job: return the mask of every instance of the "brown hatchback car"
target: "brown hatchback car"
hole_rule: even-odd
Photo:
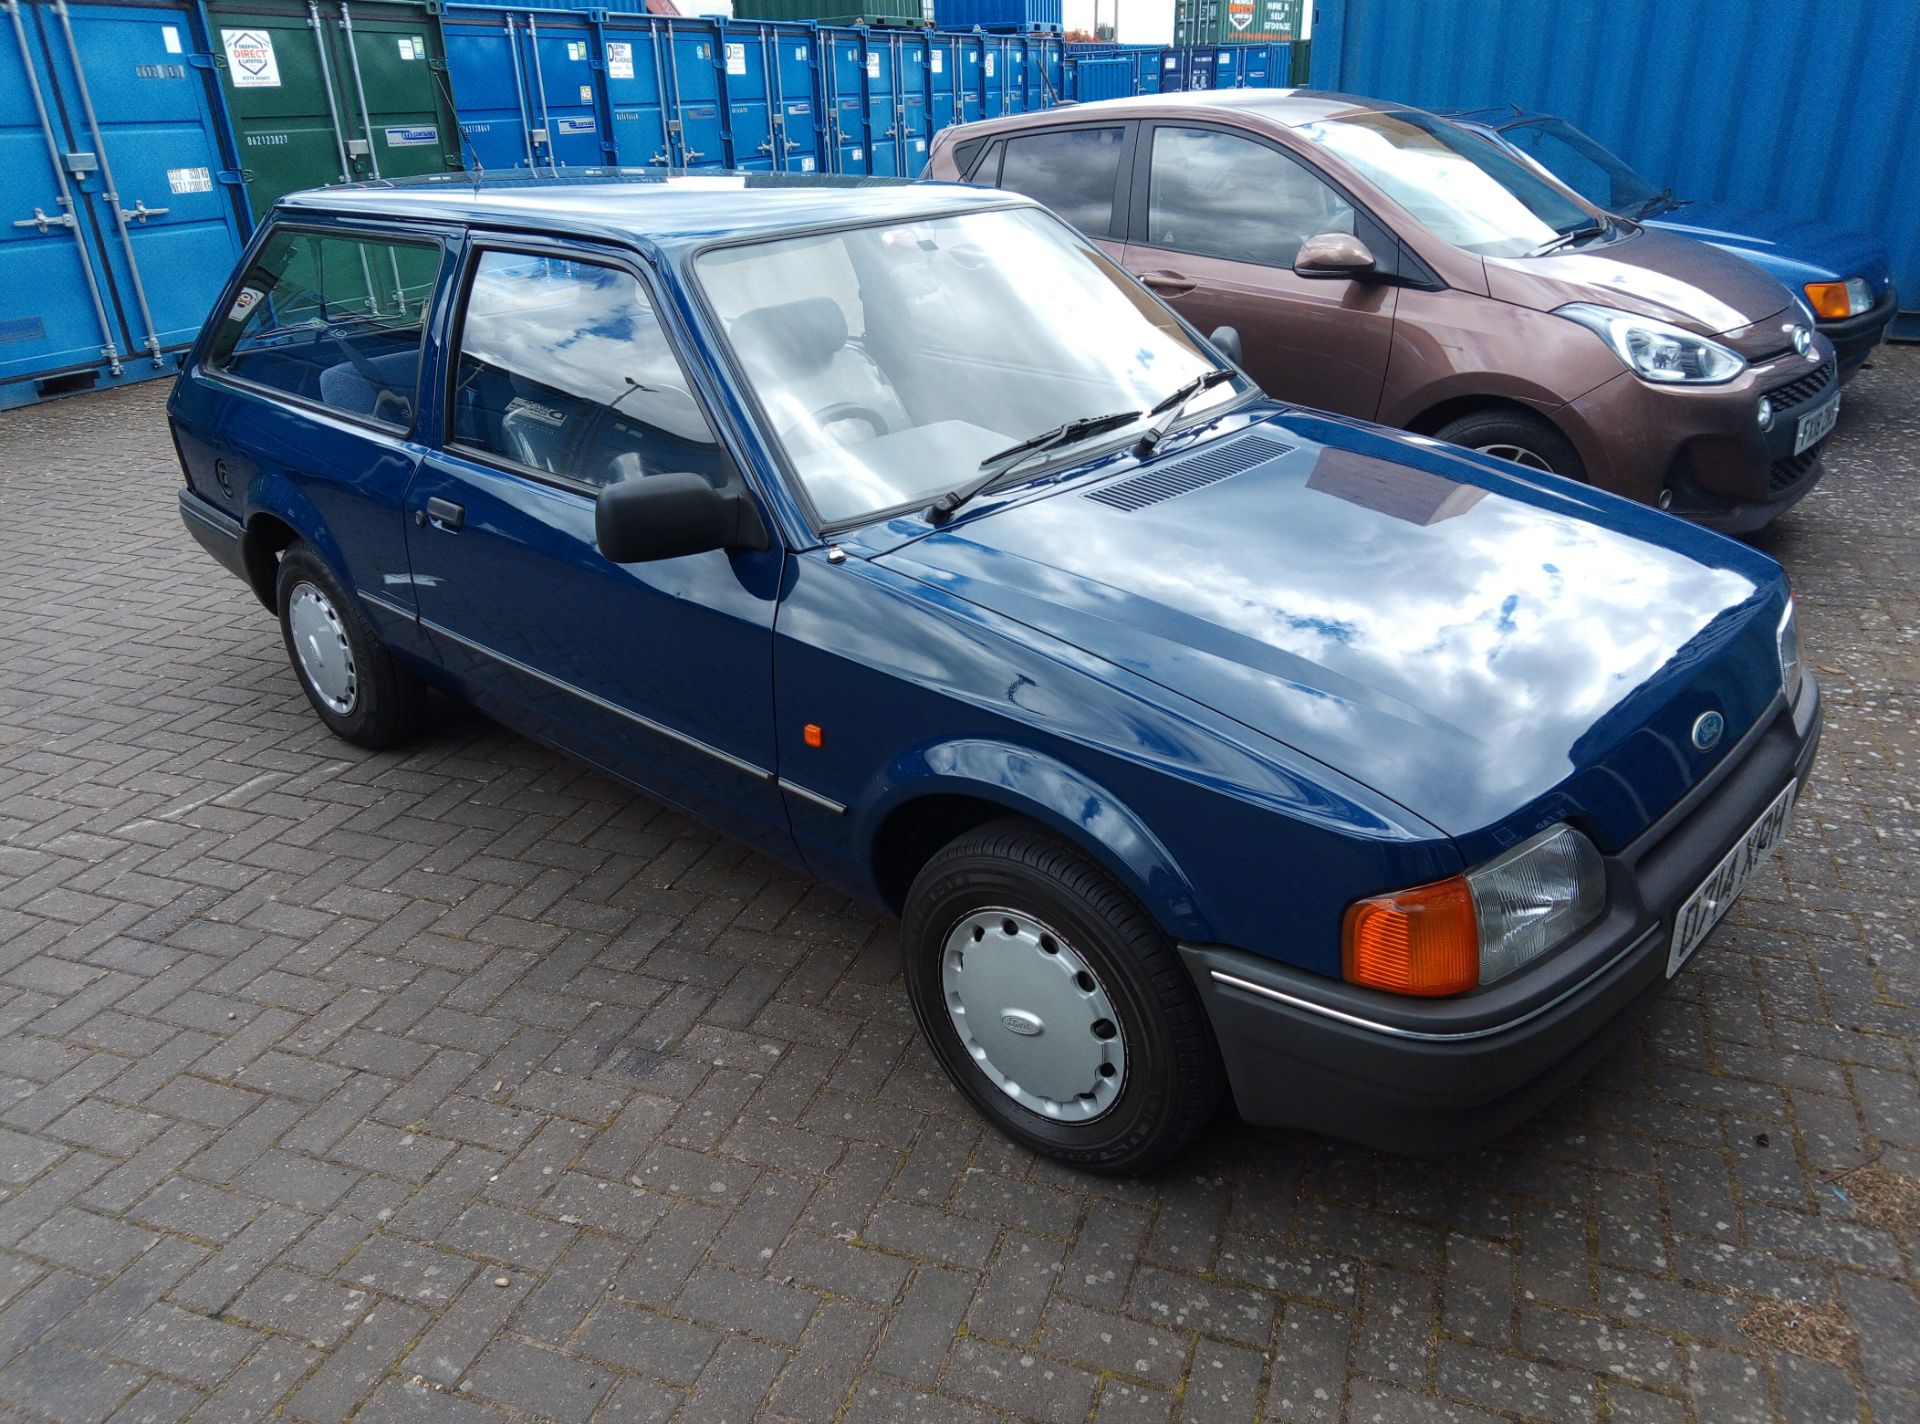
[[[1085,232],[1203,332],[1234,327],[1242,349],[1230,353],[1272,396],[1394,425],[1591,483],[1733,533],[1759,529],[1790,507],[1820,479],[1822,445],[1838,414],[1839,388],[1833,351],[1792,293],[1758,267],[1708,246],[1607,215],[1490,141],[1424,111],[1339,94],[1252,89],[1158,95],[1069,106],[946,129],[937,136],[925,176],[1005,187],[1040,199]]]

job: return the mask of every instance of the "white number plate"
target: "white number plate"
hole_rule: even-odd
[[[1703,941],[1778,844],[1784,839],[1797,787],[1790,782],[1681,907],[1676,916],[1667,969],[1668,978],[1676,974]]]
[[[1794,452],[1797,456],[1827,436],[1835,426],[1840,405],[1838,395],[1827,404],[1799,419]]]

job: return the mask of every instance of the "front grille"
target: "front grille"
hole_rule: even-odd
[[[1771,494],[1779,494],[1797,483],[1811,471],[1820,458],[1823,441],[1800,454],[1773,461],[1769,471],[1769,489]]]
[[[1819,367],[1780,386],[1764,393],[1771,402],[1777,417],[1824,395],[1836,377],[1837,366],[1834,358],[1829,357]]]

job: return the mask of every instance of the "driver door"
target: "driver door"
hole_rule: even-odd
[[[1392,239],[1316,173],[1282,149],[1256,137],[1215,127],[1157,124],[1143,132],[1135,167],[1133,222],[1123,264],[1204,334],[1231,325],[1241,335],[1245,368],[1270,396],[1371,420],[1378,412],[1390,351],[1397,288],[1386,282],[1301,278],[1291,268],[1302,242],[1322,232],[1356,232],[1382,257]]]
[[[426,455],[407,494],[407,535],[421,624],[475,703],[774,854],[793,856],[785,809],[773,777],[772,625],[784,551],[718,551],[630,566],[608,562],[595,545],[595,500],[615,480],[691,472],[722,486],[743,482],[679,359],[674,335],[639,267],[612,253],[583,256],[579,245],[476,245],[469,258],[464,299],[452,330],[443,441]]]

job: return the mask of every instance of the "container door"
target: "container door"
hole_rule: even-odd
[[[210,13],[216,61],[238,144],[254,218],[263,217],[280,197],[292,191],[370,177],[367,146],[356,122],[350,122],[333,83],[333,43],[325,28],[317,30],[308,17],[220,10]]]
[[[521,54],[524,41],[516,18],[497,15],[485,20],[445,21],[444,36],[449,81],[469,159],[492,171],[526,169],[535,165],[530,135],[535,126],[527,110],[526,78],[522,71]]]
[[[772,41],[765,27],[728,25],[721,29],[722,82],[727,116],[726,134],[731,148],[730,168],[747,171],[771,171],[777,166],[771,91]]]
[[[671,26],[666,34],[666,46],[672,102],[668,125],[673,166],[692,168],[724,168],[727,160],[719,87],[718,28],[703,24]]]
[[[930,68],[929,54],[931,42],[925,34],[905,34],[898,39],[896,82],[901,101],[898,120],[902,150],[901,172],[909,176],[917,176],[925,166],[931,129],[928,109]]]
[[[955,81],[960,112],[955,122],[972,122],[986,117],[983,65],[984,43],[976,38],[966,38],[956,42],[960,72]]]
[[[928,75],[928,124],[930,134],[936,134],[947,126],[961,121],[962,107],[958,99],[958,85],[961,68],[958,42],[947,36],[936,35],[929,40],[927,59]]]
[[[622,17],[610,19],[603,30],[605,81],[610,108],[614,161],[625,166],[665,166],[671,162],[664,87],[664,39],[660,27]]]
[[[979,41],[980,47],[982,112],[984,117],[999,117],[1011,111],[1007,107],[1004,56],[1005,42],[998,39],[984,38]]]
[[[462,169],[461,143],[445,77],[445,63],[436,26],[427,20],[372,18],[344,3],[339,5],[340,24],[333,34],[339,55],[336,74],[352,101],[349,109],[368,145],[368,168],[386,179]]]
[[[0,193],[0,269],[7,277],[0,285],[0,382],[108,361],[118,375],[118,356],[127,349],[124,332],[109,317],[98,253],[92,249],[94,213],[74,216],[77,199],[65,170],[65,157],[71,150],[53,109],[54,98],[43,62],[38,29],[28,27],[33,17],[11,7],[0,23]]]
[[[774,99],[777,115],[779,167],[786,171],[813,172],[820,168],[822,143],[815,91],[812,33],[803,29],[774,30],[768,26],[774,61],[771,72],[775,86]]]
[[[868,33],[864,42],[863,73],[867,135],[869,143],[870,172],[876,175],[896,176],[901,175],[900,130],[895,108],[894,77],[897,68],[893,51],[898,38],[879,31]]]
[[[826,71],[828,102],[830,106],[830,151],[834,173],[863,174],[870,172],[867,147],[866,74],[863,40],[859,31],[843,30],[834,32],[830,41],[823,32],[822,45],[832,57]]]
[[[190,344],[241,250],[235,206],[219,175],[223,172],[218,134],[203,85],[183,54],[187,38],[184,14],[123,6],[84,5],[35,13],[50,60],[53,90],[72,151],[92,153],[94,168],[74,182],[74,197],[97,236],[103,271],[125,324],[128,350],[144,350],[157,362],[161,351]]]
[[[1244,61],[1251,46],[1222,47],[1217,51],[1214,63],[1215,72],[1214,87],[1222,89],[1244,86],[1247,81],[1244,77]]]
[[[532,74],[529,89],[539,128],[548,135],[544,154],[536,143],[536,155],[557,166],[597,166],[610,160],[600,125],[594,58],[594,38],[586,27],[548,18],[545,22],[530,14],[525,18],[525,61]]]

